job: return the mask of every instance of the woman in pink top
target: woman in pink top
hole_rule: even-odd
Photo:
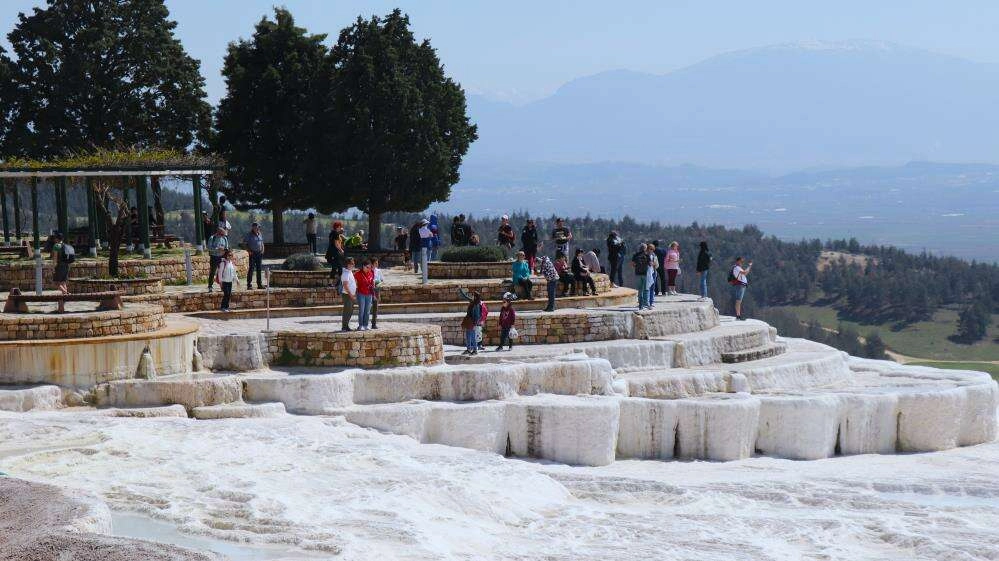
[[[680,252],[678,242],[674,241],[670,245],[666,255],[664,268],[666,269],[668,280],[668,295],[678,295],[676,288],[676,279],[679,273],[680,267]]]

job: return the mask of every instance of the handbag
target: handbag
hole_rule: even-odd
[[[519,338],[519,334],[518,330],[514,327],[510,327],[509,335],[510,339],[517,339]]]

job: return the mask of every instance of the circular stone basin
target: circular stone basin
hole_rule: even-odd
[[[304,330],[274,331],[268,338],[268,352],[272,355],[271,365],[330,366],[346,366],[368,368],[439,364],[443,362],[443,343],[440,327],[420,324],[380,324],[378,330],[341,332],[338,321],[310,322]]]
[[[70,311],[61,314],[40,312],[23,314],[19,313],[0,313],[0,341],[22,341],[44,339],[71,339],[101,337],[145,333],[155,331],[164,327],[163,306],[150,304],[128,304],[123,310],[93,311]],[[97,303],[80,303],[84,306],[95,306]],[[39,304],[28,304],[36,309]]]
[[[68,288],[71,293],[81,293],[85,294],[115,290],[119,290],[125,295],[163,294],[164,290],[162,277],[149,277],[148,278],[116,279],[72,278],[68,280]]]

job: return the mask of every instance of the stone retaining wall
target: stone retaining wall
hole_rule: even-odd
[[[433,261],[428,263],[428,277],[434,279],[477,279],[481,278],[494,279],[510,278],[512,273],[512,261],[488,262],[451,262]]]
[[[182,255],[177,257],[149,259],[123,259],[119,261],[119,275],[126,277],[158,277],[163,279],[165,283],[186,281],[185,259]],[[0,290],[8,290],[14,286],[24,290],[34,290],[35,266],[30,260],[21,262],[0,264]],[[88,278],[107,277],[109,273],[106,259],[99,260],[81,259],[71,265],[70,272],[71,277]],[[195,279],[206,280],[209,272],[209,257],[205,254],[191,255],[193,275]],[[54,266],[49,259],[43,265],[43,281],[45,289],[53,289],[57,287],[52,281]],[[242,250],[234,250],[237,268],[241,275],[245,275],[248,264],[248,253]]]
[[[270,272],[270,284],[272,287],[289,288],[308,288],[327,287],[330,281],[330,270],[308,271],[273,269]]]
[[[267,336],[267,347],[266,352],[269,364],[287,366],[345,366],[369,368],[439,364],[443,362],[443,345],[440,327],[427,325],[383,324],[379,329],[365,332],[316,331],[283,331]]]
[[[567,310],[563,312],[553,313],[534,313],[518,315],[516,325],[519,335],[514,344],[550,344],[613,340],[631,337],[632,322],[631,312],[604,312]],[[409,319],[393,316],[391,321],[409,321],[440,326],[444,343],[448,345],[464,346],[464,331],[461,327],[462,315],[449,314],[445,316],[427,316],[423,315]],[[483,336],[484,344],[491,345],[499,345],[500,329],[498,321],[498,313],[491,312],[487,320]]]
[[[149,278],[127,279],[102,279],[70,278],[68,284],[68,289],[71,293],[86,294],[109,291],[112,287],[126,295],[160,294],[164,293],[163,282],[162,278],[150,277]]]
[[[62,314],[20,314],[0,313],[0,340],[5,341],[49,339],[69,339],[110,336],[152,332],[164,327],[163,307],[156,305],[143,305],[131,304],[122,310],[83,312],[73,312]]]

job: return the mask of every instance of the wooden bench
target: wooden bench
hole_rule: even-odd
[[[123,293],[117,290],[112,284],[109,291],[89,293],[54,293],[38,295],[32,294],[24,294],[16,287],[11,289],[3,309],[3,313],[29,313],[27,302],[81,302],[86,301],[99,303],[96,311],[121,310],[123,306],[121,297]]]
[[[29,258],[33,256],[33,252],[31,247],[18,245],[19,246],[0,246],[0,256],[7,255],[15,255],[21,258]]]

